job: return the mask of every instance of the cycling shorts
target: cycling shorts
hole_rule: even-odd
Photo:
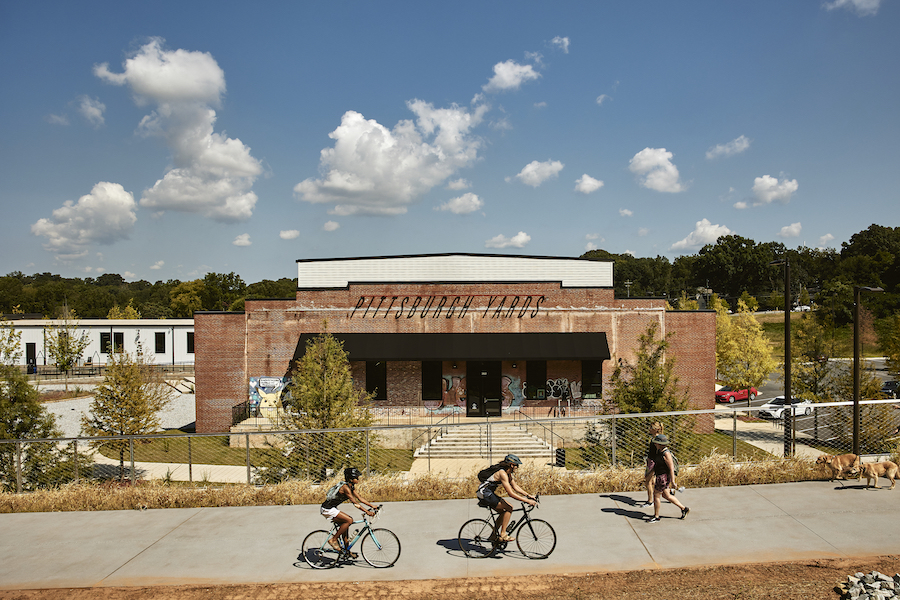
[[[493,509],[497,507],[501,500],[501,498],[494,493],[495,492],[486,489],[478,499],[482,501]]]
[[[331,508],[327,508],[323,506],[320,510],[320,514],[324,517],[329,521],[333,522],[334,518],[338,516],[341,511],[336,507]]]

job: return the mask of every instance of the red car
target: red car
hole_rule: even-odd
[[[733,390],[731,387],[725,386],[715,392],[716,401],[723,403],[733,403],[739,400],[748,400],[748,390],[749,392],[749,400],[753,400],[757,397],[758,393],[756,388]]]

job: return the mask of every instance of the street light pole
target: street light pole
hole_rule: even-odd
[[[854,286],[854,293],[853,316],[853,432],[853,445],[852,452],[858,456],[860,452],[859,438],[860,418],[860,351],[859,312],[860,296],[862,291],[873,292],[883,292],[883,288],[877,287]]]
[[[790,306],[791,302],[790,283],[790,269],[788,260],[784,259],[773,261],[769,265],[784,265],[784,286],[785,290],[784,297],[785,302],[784,309],[784,329],[785,333],[784,352],[784,409],[783,413],[784,421],[784,445],[783,452],[785,457],[791,456],[793,447],[792,439],[793,421],[793,410],[791,402],[791,318]]]

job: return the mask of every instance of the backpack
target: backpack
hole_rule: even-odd
[[[483,483],[489,479],[495,473],[503,468],[501,464],[495,464],[481,470],[477,475],[480,482]]]
[[[337,499],[339,492],[342,487],[347,482],[340,481],[332,486],[326,493],[326,501],[333,501]]]
[[[669,448],[665,448],[669,453],[672,459],[673,465],[673,471],[676,476],[678,476],[679,472],[679,463],[677,458],[675,454]]]

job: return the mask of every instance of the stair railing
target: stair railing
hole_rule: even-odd
[[[522,428],[528,433],[532,433],[532,427],[538,427],[542,430],[543,436],[537,436],[549,443],[550,447],[551,460],[555,460],[554,452],[564,438],[553,431],[553,421],[550,422],[550,428],[521,411],[517,411],[514,421],[516,425]]]

